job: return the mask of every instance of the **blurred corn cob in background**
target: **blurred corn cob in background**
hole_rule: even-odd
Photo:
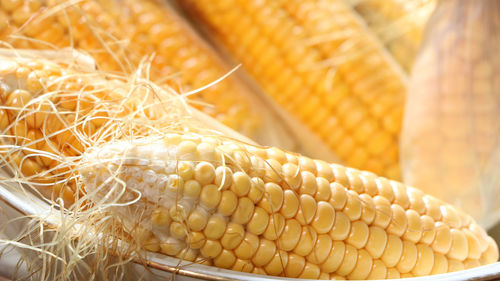
[[[150,58],[151,68],[145,69],[144,75],[161,84],[165,83],[182,93],[203,87],[221,78],[230,70],[204,42],[168,6],[158,0],[139,1],[91,0],[76,1],[56,0],[2,0],[0,8],[0,39],[16,48],[52,49],[70,46],[87,52],[95,59],[100,69],[122,73],[130,73],[136,70],[144,56]],[[265,144],[292,146],[290,139],[279,126],[279,120],[260,102],[259,98],[234,77],[229,77],[195,95],[188,96],[194,106],[209,114],[234,129]]]
[[[243,66],[272,98],[291,115],[297,118],[326,143],[347,165],[367,170],[395,179],[401,177],[398,162],[398,141],[403,108],[406,77],[395,61],[385,52],[383,47],[364,25],[359,17],[341,0],[324,0],[309,2],[297,1],[237,1],[179,0],[180,4],[207,28]]]
[[[436,4],[437,0],[345,0],[353,7],[355,11],[361,15],[366,23],[370,28],[385,45],[394,58],[399,62],[406,72],[410,72],[415,58],[421,42],[425,26]]]
[[[500,55],[500,2],[495,0],[476,1],[470,0],[441,1],[430,21],[423,47],[416,61],[408,95],[402,139],[402,162],[405,182],[458,206],[478,219],[486,226],[492,226],[499,219],[500,195],[500,180],[497,174],[500,163],[500,124],[497,119],[500,108]]]
[[[124,230],[142,247],[186,260],[244,272],[311,279],[378,279],[421,276],[455,271],[494,262],[499,258],[496,244],[470,217],[445,203],[403,184],[353,169],[312,159],[275,148],[263,148],[245,144],[231,139],[194,134],[173,134],[158,138],[146,138],[113,142],[88,150],[79,167],[86,189],[91,193],[93,201],[116,203],[110,214],[120,219]],[[137,192],[143,194],[138,203],[128,204],[137,198]]]

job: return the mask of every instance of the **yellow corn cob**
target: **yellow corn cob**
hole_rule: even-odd
[[[193,90],[209,84],[220,78],[230,70],[219,59],[172,10],[159,1],[151,0],[142,1],[136,0],[119,1],[109,0],[87,0],[74,2],[58,0],[2,0],[0,8],[0,39],[17,48],[51,49],[70,46],[87,52],[95,58],[100,68],[107,71],[115,71],[129,73],[137,68],[143,56],[152,56],[150,79],[164,83],[177,89],[182,85],[181,91]],[[259,103],[255,104],[247,89],[235,79],[230,77],[189,98],[195,101],[194,105],[229,126],[264,143],[273,143],[272,130],[263,121],[263,115],[269,114]]]
[[[77,157],[90,145],[117,138],[130,131],[140,135],[154,126],[164,126],[161,116],[165,110],[175,114],[175,108],[171,109],[171,97],[161,97],[153,90],[133,90],[124,86],[122,81],[110,79],[95,71],[90,64],[86,66],[82,58],[75,61],[70,56],[74,53],[59,51],[53,54],[59,59],[66,57],[66,62],[58,64],[43,59],[24,57],[27,53],[37,56],[32,51],[24,52],[22,59],[15,50],[4,55],[0,49],[0,130],[2,147],[0,151],[2,167],[10,168],[16,178],[21,178],[24,183],[32,183],[47,197],[62,197],[69,206],[82,190],[76,190],[76,184],[72,176],[71,159]],[[131,115],[139,123],[143,120],[156,120],[153,125],[138,127],[128,119]],[[67,64],[85,66],[87,72],[75,72]],[[168,125],[175,129],[176,123],[173,118]],[[153,103],[154,98],[164,102]]]
[[[151,137],[116,142],[93,148],[85,154],[79,170],[88,191],[93,193],[93,200],[102,202],[103,198],[109,198],[120,204],[136,199],[139,191],[142,195],[137,206],[116,207],[112,213],[121,219],[125,230],[146,249],[187,260],[239,271],[281,276],[317,279],[330,279],[338,277],[349,279],[378,279],[419,276],[449,272],[494,262],[499,258],[496,243],[466,214],[414,188],[365,172],[305,157],[275,148],[260,148],[224,138],[192,134],[171,133],[159,138]]]
[[[363,18],[367,24],[376,34],[395,58],[407,72],[410,72],[414,60],[418,51],[426,23],[436,4],[436,0],[346,0]]]
[[[498,139],[500,135],[500,126],[497,119],[500,108],[500,78],[497,73],[500,68],[500,59],[497,54],[500,43],[499,1],[484,0],[486,1],[443,1],[439,4],[430,22],[422,50],[416,62],[410,88],[402,140],[404,175],[405,182],[421,187],[427,192],[452,203],[462,208],[486,225],[491,226],[498,220],[500,183],[497,174],[500,159]]]
[[[243,65],[269,94],[274,99],[290,113],[299,119],[320,137],[347,165],[372,171],[396,179],[400,176],[397,147],[405,89],[405,78],[393,60],[384,51],[353,11],[341,0],[327,0],[308,2],[298,0],[284,1],[202,1],[178,0],[181,4],[207,26],[224,45]]]

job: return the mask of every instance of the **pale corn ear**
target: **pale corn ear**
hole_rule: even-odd
[[[218,136],[172,133],[162,137],[148,137],[110,143],[89,150],[84,156],[79,170],[86,188],[92,195],[91,200],[102,202],[104,197],[121,204],[137,198],[137,192],[142,193],[140,214],[135,207],[116,207],[110,211],[123,221],[124,225],[140,225],[149,231],[147,240],[140,236],[132,236],[139,245],[146,245],[156,240],[160,247],[149,247],[165,254],[182,258],[185,251],[192,253],[192,260],[202,259],[218,267],[259,274],[318,279],[341,278],[350,279],[409,277],[443,273],[463,268],[495,262],[498,258],[497,245],[471,218],[454,207],[421,192],[414,188],[361,171],[335,164],[331,164],[272,148],[260,148]],[[193,173],[179,173],[180,167],[192,167]]]
[[[406,82],[405,74],[359,17],[347,4],[340,0],[302,1],[240,1],[236,2],[201,0],[177,0],[220,44],[222,49],[235,57],[274,101],[291,116],[299,120],[328,146],[330,150],[349,166],[371,171],[395,179],[401,177],[398,162],[398,143]],[[315,154],[313,149],[308,154]]]
[[[485,227],[489,228],[498,223],[500,216],[500,179],[497,172],[500,159],[500,145],[497,140],[500,136],[500,124],[497,120],[500,109],[500,77],[497,72],[500,67],[500,58],[496,55],[500,41],[500,3],[494,0],[478,1],[440,1],[429,23],[422,47],[416,61],[409,88],[405,112],[401,143],[402,155],[401,159],[405,182],[420,187],[426,192],[456,205],[471,215]]]
[[[420,46],[426,24],[430,16],[436,5],[437,0],[346,0],[363,19],[370,28],[384,44],[387,49],[408,74],[410,72]]]
[[[286,132],[276,126],[280,121],[245,85],[232,75],[220,81],[232,68],[223,63],[216,53],[166,4],[158,0],[129,0],[125,1],[109,0],[85,0],[69,5],[64,1],[20,0],[22,1],[4,1],[12,4],[0,6],[0,40],[4,41],[15,48],[32,49],[48,49],[70,47],[89,53],[95,60],[100,70],[129,74],[136,71],[138,67],[144,67],[142,59],[152,58],[146,61],[152,67],[141,70],[143,75],[161,85],[167,85],[182,93],[194,91],[218,81],[215,85],[209,87],[198,93],[187,96],[193,106],[214,117],[224,124],[264,144],[295,146]]]

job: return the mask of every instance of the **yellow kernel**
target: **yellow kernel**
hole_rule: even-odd
[[[330,184],[326,179],[322,177],[318,177],[317,179],[316,177],[317,186],[317,190],[315,195],[314,195],[316,200],[319,201],[329,201],[331,197],[331,191]]]
[[[270,240],[276,240],[282,233],[284,229],[285,225],[285,219],[282,215],[278,213],[275,213],[270,215],[270,217],[268,225],[266,229],[263,234],[263,238]]]
[[[349,190],[347,193],[347,201],[343,211],[349,218],[352,222],[353,221],[360,219],[362,212],[362,207],[360,199],[358,195],[355,191]]]
[[[432,246],[433,250],[439,253],[443,254],[447,254],[450,249],[452,243],[452,239],[451,232],[449,226],[446,225],[441,222],[436,222],[435,225],[435,229],[436,233],[435,238],[432,244]]]
[[[331,250],[327,258],[320,266],[322,271],[328,273],[335,272],[339,267],[342,263],[343,259],[345,255],[345,245],[343,242],[334,240],[332,249]]]
[[[447,255],[447,257],[461,261],[465,260],[468,256],[469,252],[468,242],[466,236],[462,231],[456,229],[452,229],[450,230],[451,234],[451,246],[449,251]]]
[[[282,273],[287,265],[288,261],[288,253],[284,251],[279,251],[278,249],[275,254],[271,260],[264,268],[267,274],[271,275],[276,276]]]
[[[195,175],[194,173],[195,180],[199,182],[201,186],[210,184],[214,181],[215,177],[215,169],[212,164],[211,164],[207,162],[201,162],[196,165],[195,170]]]
[[[357,249],[352,246],[348,244],[346,244],[345,249],[345,255],[343,260],[340,266],[337,270],[336,273],[343,276],[347,276],[349,274],[353,271],[356,265],[358,256],[358,252]]]
[[[406,213],[404,209],[399,205],[393,204],[392,206],[391,204],[392,216],[391,221],[387,229],[388,233],[391,234],[398,236],[402,236],[405,232],[408,224]]]
[[[224,234],[221,239],[221,243],[224,248],[229,250],[233,250],[235,248],[240,244],[243,239],[245,234],[245,230],[243,226],[239,224],[232,222],[228,224]]]
[[[434,252],[434,264],[431,271],[431,275],[438,274],[440,274],[448,272],[448,260],[444,255]]]
[[[317,205],[317,210],[314,218],[311,225],[315,229],[318,234],[324,234],[329,232],[332,228],[334,224],[335,220],[335,211],[333,207],[329,203],[324,201],[320,201]]]
[[[191,230],[196,231],[200,231],[204,229],[207,223],[208,219],[208,214],[204,210],[197,208],[191,212],[187,220],[187,224]]]
[[[337,210],[341,210],[344,208],[347,201],[347,193],[345,188],[341,185],[337,183],[333,183],[329,186],[331,187],[332,194],[329,202],[331,203],[333,207]]]
[[[207,208],[212,209],[216,208],[219,203],[221,199],[221,193],[216,185],[204,185],[201,191],[200,198],[200,203],[207,207]]]
[[[260,267],[268,264],[271,260],[275,254],[276,250],[276,246],[275,242],[265,239],[260,239],[259,245],[257,250],[255,254],[252,259],[253,264],[258,267]]]
[[[387,232],[381,228],[375,226],[371,226],[369,229],[370,234],[369,235],[367,243],[365,247],[365,248],[375,260],[381,257],[386,247],[387,243]]]
[[[234,251],[237,257],[241,259],[246,260],[252,258],[256,251],[259,246],[259,240],[258,236],[253,234],[249,232],[246,232],[243,241],[238,245]]]
[[[332,239],[326,234],[319,234],[316,243],[312,252],[307,256],[307,260],[315,264],[320,264],[324,262],[328,257],[331,251],[333,243]]]
[[[429,246],[420,243],[416,245],[418,254],[416,263],[413,269],[412,268],[412,273],[416,276],[423,276],[428,275],[430,274],[434,264],[434,254],[432,250]]]
[[[241,172],[237,172],[233,174],[233,176],[231,190],[232,191],[239,197],[247,195],[250,190],[251,184],[251,180],[249,176],[245,173]]]
[[[188,140],[184,141],[181,141],[177,146],[178,150],[177,152],[177,156],[179,160],[184,160],[193,161],[198,160],[197,153],[197,145],[195,142]]]
[[[294,249],[293,252],[299,255],[304,256],[308,255],[312,250],[316,241],[317,237],[317,234],[313,228],[309,226],[303,226],[302,229],[299,241],[297,245]]]
[[[250,221],[248,222],[247,226],[247,230],[252,233],[256,235],[260,235],[264,232],[268,225],[269,219],[269,214],[264,209],[260,207],[256,207],[252,217]]]
[[[225,268],[227,269],[232,267],[236,260],[236,258],[233,252],[225,249],[223,249],[219,255],[213,259],[213,261],[214,265],[221,268]]]
[[[319,277],[320,273],[320,269],[318,265],[308,262],[305,263],[304,269],[300,275],[299,274],[298,278],[309,279],[316,279]]]
[[[355,267],[347,277],[351,280],[361,280],[366,279],[368,275],[369,275],[373,265],[373,260],[369,253],[365,250],[361,249],[362,250],[358,250],[358,255]]]
[[[188,181],[192,179],[194,174],[194,169],[190,162],[182,161],[178,164],[177,169],[177,171],[178,175],[182,177],[184,181]]]
[[[387,273],[387,268],[384,263],[380,260],[374,260],[373,263],[371,270],[369,274],[366,278],[368,280],[373,280],[386,279]]]
[[[389,201],[384,197],[378,195],[374,197],[374,201],[376,209],[375,220],[374,219],[373,225],[377,226],[384,229],[388,226],[391,221],[392,214],[391,205]]]
[[[403,248],[403,244],[401,239],[400,238],[393,235],[388,235],[386,247],[385,246],[384,252],[381,257],[381,259],[388,268],[391,268],[396,266],[400,259],[402,254]]]
[[[294,191],[288,189],[284,191],[284,197],[283,204],[280,211],[282,215],[286,218],[291,218],[295,217],[299,207],[299,200]]]
[[[302,231],[302,226],[294,219],[288,219],[285,223],[284,229],[280,237],[279,241],[279,245],[278,245],[280,249],[286,251],[290,251],[294,249],[297,245]]]
[[[161,227],[164,227],[169,225],[171,221],[170,217],[168,213],[168,210],[162,207],[159,207],[153,211],[151,215],[151,219],[154,225]]]
[[[177,255],[180,251],[184,249],[186,247],[178,240],[173,238],[169,238],[164,242],[160,243],[160,252],[167,255],[173,256]]]
[[[184,224],[175,221],[170,224],[170,235],[175,238],[180,238],[178,239],[184,238],[187,234],[187,230]]]
[[[189,180],[184,183],[184,195],[190,197],[194,198],[198,198],[200,196],[201,190],[201,186],[198,181],[194,180]]]
[[[269,213],[273,213],[278,212],[281,207],[283,203],[283,192],[282,188],[278,185],[274,183],[266,183],[264,187],[265,188],[265,192],[263,196],[263,197],[259,203],[259,206],[264,209]]]
[[[263,178],[265,182],[269,182],[278,183],[281,181],[283,173],[281,164],[276,160],[274,159],[269,159],[265,161],[265,173]]]
[[[360,250],[362,248],[366,245],[370,233],[367,224],[362,221],[356,221],[351,224],[351,231],[346,241],[346,242]]]
[[[253,202],[248,198],[247,197],[243,197],[238,199],[238,205],[232,216],[232,220],[236,223],[243,224],[245,224],[249,222],[253,215],[254,210],[255,206]]]
[[[222,250],[222,248],[221,244],[217,241],[207,239],[203,246],[202,248],[201,246],[200,253],[206,258],[214,258],[220,254]]]
[[[216,240],[222,237],[226,229],[226,222],[224,218],[220,216],[211,216],[208,220],[205,228],[203,232],[205,236],[209,239]]]
[[[202,232],[194,231],[190,231],[192,232],[189,232],[187,241],[192,249],[198,249],[202,247],[205,243],[206,242],[206,238]]]
[[[407,273],[411,271],[414,267],[417,261],[417,255],[418,253],[417,248],[414,243],[404,240],[403,243],[403,249],[400,261],[397,265],[397,269],[402,273]]]
[[[288,262],[285,268],[285,273],[287,277],[291,277],[293,278],[297,277],[301,274],[304,269],[306,262],[305,258],[296,254],[292,253],[291,252],[288,256]]]
[[[251,186],[250,191],[248,195],[248,198],[252,200],[255,203],[259,202],[262,198],[265,190],[264,187],[264,182],[259,178],[252,178],[251,182]]]
[[[284,179],[289,188],[296,190],[300,187],[302,179],[301,175],[300,170],[295,164],[291,163],[287,163],[282,166]]]
[[[329,234],[332,239],[341,241],[346,239],[348,236],[350,232],[351,226],[351,222],[347,215],[345,213],[341,212],[337,212],[336,215],[335,222]]]
[[[252,263],[250,261],[237,258],[231,269],[232,270],[249,273],[253,271],[254,267]]]
[[[216,168],[215,173],[215,185],[221,190],[226,189],[230,187],[232,183],[232,173],[231,169],[227,167],[220,166]]]
[[[222,193],[220,202],[217,208],[217,211],[221,214],[225,216],[229,216],[233,213],[237,206],[238,200],[237,196],[233,192],[229,190],[226,190],[222,192]]]
[[[307,225],[311,223],[313,219],[315,214],[316,214],[317,204],[313,197],[307,194],[302,194],[299,199],[300,201],[298,210],[296,215],[296,219],[303,225]]]
[[[313,196],[314,196],[317,190],[317,185],[316,178],[311,172],[305,171],[301,173],[302,181],[302,183],[299,189],[300,194],[307,194]]]

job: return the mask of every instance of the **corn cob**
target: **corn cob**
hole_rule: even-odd
[[[287,1],[248,1],[224,2],[179,0],[181,4],[208,28],[230,53],[236,57],[274,100],[318,135],[347,165],[367,170],[396,179],[400,176],[397,147],[405,88],[405,78],[396,65],[352,11],[342,1],[332,0],[305,2],[297,0]]]
[[[73,61],[71,52],[58,51],[55,55],[59,58],[66,57],[67,62],[55,63],[39,58],[28,58],[16,52],[4,54],[0,51],[0,121],[1,147],[0,152],[2,168],[9,168],[14,177],[35,186],[44,195],[50,198],[62,198],[69,207],[81,194],[81,190],[77,190],[74,175],[73,161],[90,145],[117,138],[131,132],[140,135],[152,128],[165,125],[162,116],[166,110],[175,116],[180,107],[171,109],[172,97],[161,96],[153,90],[133,89],[121,81],[107,77],[102,73],[97,72],[90,65],[84,70],[78,71],[67,65],[84,66],[83,60]],[[176,128],[175,119],[170,119],[168,127]],[[154,124],[145,123],[148,120],[154,120]],[[142,123],[144,127],[139,127],[134,123]],[[159,98],[161,102],[152,102]],[[134,117],[134,122],[127,119]]]
[[[339,276],[350,279],[409,277],[443,273],[494,262],[498,259],[497,245],[468,215],[414,188],[365,172],[305,157],[275,148],[262,148],[223,138],[193,134],[171,134],[157,138],[153,137],[109,143],[88,151],[79,165],[84,184],[95,202],[111,197],[116,203],[124,203],[136,199],[138,191],[142,196],[136,205],[115,208],[112,213],[123,220],[123,227],[147,250],[219,267],[252,273],[315,279],[329,279]]]
[[[71,47],[85,51],[94,57],[101,70],[130,73],[136,69],[141,62],[141,58],[152,55],[150,79],[173,87],[181,92],[193,90],[209,84],[224,76],[230,69],[224,65],[213,51],[208,48],[172,10],[158,1],[152,0],[141,1],[87,0],[77,2],[54,0],[3,0],[0,9],[0,40],[4,40],[15,48],[44,49]],[[239,131],[264,143],[271,144],[278,139],[268,124],[279,123],[276,119],[267,120],[269,114],[254,96],[249,96],[249,90],[234,78],[230,77],[199,93],[190,97],[194,106],[215,117],[223,123]]]
[[[422,187],[425,191],[439,198],[445,199],[465,210],[487,226],[493,225],[498,219],[499,203],[499,181],[496,175],[500,157],[498,139],[500,135],[500,127],[498,122],[500,82],[499,76],[495,73],[500,67],[500,61],[497,54],[500,46],[500,23],[498,19],[500,8],[498,1],[442,1],[431,19],[422,50],[416,62],[409,95],[402,140],[404,176],[405,181],[410,184]]]
[[[388,50],[407,72],[410,72],[412,66],[421,42],[424,28],[430,15],[436,4],[436,0],[346,0],[362,17],[370,28],[385,45]]]

